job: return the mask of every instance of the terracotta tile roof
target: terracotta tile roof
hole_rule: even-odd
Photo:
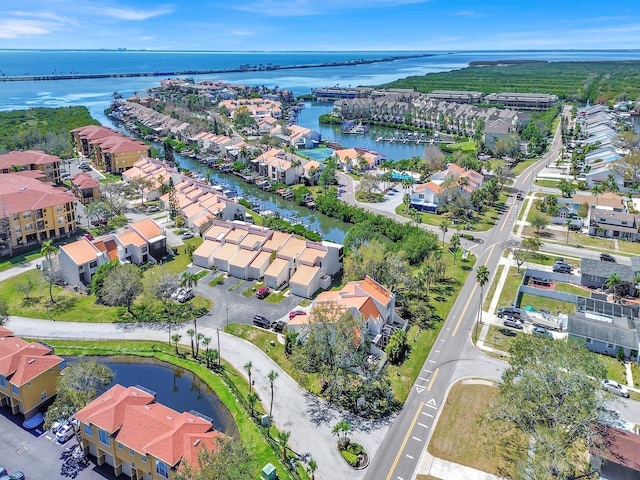
[[[244,237],[240,243],[241,246],[251,249],[253,249],[256,245],[261,246],[265,240],[265,236],[252,233],[250,233]]]
[[[74,185],[80,189],[84,189],[93,188],[99,187],[99,182],[95,179],[88,173],[81,172],[76,174],[71,177],[71,181]]]
[[[239,244],[243,238],[247,235],[247,231],[240,229],[235,228],[229,232],[225,237],[225,242],[230,242],[235,244]]]
[[[90,140],[112,136],[121,134],[107,127],[96,125],[88,125],[90,126],[81,127],[71,130],[71,134],[77,134],[81,138]]]
[[[197,227],[200,227],[213,219],[213,215],[212,215],[208,212],[196,219],[192,220],[193,225]]]
[[[51,155],[39,150],[30,150],[26,151],[14,151],[0,155],[0,170],[9,169],[13,166],[43,165],[60,162],[60,158],[56,156]]]
[[[100,250],[90,241],[85,237],[79,238],[79,240],[60,246],[60,249],[66,253],[74,262],[78,266],[86,264],[92,261],[95,261],[100,253]]]
[[[4,327],[0,326],[0,338],[3,337],[13,337],[14,335],[12,331]]]
[[[42,373],[63,361],[60,357],[53,355],[51,349],[41,344],[35,342],[29,343],[20,338],[11,336],[2,336],[0,339],[0,375],[8,378],[11,383],[20,386],[35,378]]]
[[[129,245],[133,245],[141,247],[147,244],[147,241],[139,234],[133,230],[129,230],[117,235],[117,237],[121,244],[125,246]]]
[[[640,471],[640,435],[610,427],[599,425],[596,429],[596,444],[600,444],[600,448],[594,450],[594,452],[604,459],[615,464],[624,466],[635,471]]]
[[[425,190],[429,190],[435,193],[439,193],[441,189],[439,185],[433,182],[428,182],[426,183],[417,185],[413,190],[414,190],[414,192],[418,193]]]
[[[144,218],[144,219],[134,222],[130,224],[130,228],[137,232],[144,238],[148,241],[160,236],[164,236],[162,229],[155,221],[150,218]]]
[[[355,282],[360,288],[384,305],[388,305],[391,300],[391,292],[370,277],[366,275],[365,279],[359,282]]]
[[[94,142],[99,145],[100,151],[112,153],[118,153],[142,151],[146,152],[150,147],[143,143],[135,140],[131,138],[118,135],[100,139]]]
[[[76,413],[75,417],[81,422],[85,424],[93,424],[111,434],[115,432],[122,426],[125,414],[125,410],[128,405],[147,405],[155,400],[154,396],[135,387],[126,387],[116,384],[85,407]]]
[[[57,188],[48,183],[44,183],[32,178],[18,174],[10,173],[0,175],[0,203],[3,207],[2,215],[9,215],[25,211],[38,209],[75,202],[77,198],[69,191],[62,188]]]
[[[109,260],[114,260],[118,259],[117,244],[114,238],[113,237],[109,238],[103,238],[97,239],[93,241],[94,246],[102,252],[106,252]]]

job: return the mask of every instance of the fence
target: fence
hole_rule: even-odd
[[[135,355],[137,353],[149,353],[158,352],[178,358],[185,359],[192,356],[191,348],[178,344],[177,346],[164,342],[145,340],[131,340],[119,339],[99,340],[87,338],[55,337],[39,336],[27,338],[28,340],[40,342],[55,350],[51,343],[63,343],[65,348],[89,350],[95,350],[96,353],[107,350],[115,353]],[[257,417],[252,415],[256,411],[255,406],[252,413],[251,406],[247,398],[229,376],[224,367],[219,367],[216,363],[210,370],[220,377],[242,407],[252,420],[260,433],[278,457],[283,446],[270,435],[270,427],[263,427]],[[293,480],[304,480],[298,470],[298,462],[282,462]],[[189,359],[200,364],[205,363],[203,358]]]

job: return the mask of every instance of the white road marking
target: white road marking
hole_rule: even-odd
[[[415,385],[417,393],[419,394],[423,392],[426,388],[426,387],[418,385]]]
[[[421,412],[422,414],[427,416],[431,418],[434,418],[434,416],[426,412]]]
[[[423,441],[419,438],[414,436],[412,436],[413,439],[419,442],[421,442]]]
[[[433,350],[437,353],[441,353],[440,350]]]
[[[408,454],[406,454],[406,457],[413,460],[414,458],[414,457]]]
[[[436,409],[437,409],[437,405],[435,399],[432,398],[432,399],[427,402],[426,403],[425,405],[431,408]]]
[[[429,426],[421,423],[419,423],[417,424],[425,428],[429,428]]]

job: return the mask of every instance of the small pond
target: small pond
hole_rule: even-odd
[[[112,369],[115,373],[114,382],[126,387],[139,385],[156,393],[156,401],[179,412],[194,410],[211,418],[216,429],[237,438],[237,427],[231,414],[205,382],[188,370],[157,360],[131,356],[120,356],[116,357],[83,357],[83,359],[94,359]],[[77,357],[70,357],[66,360],[71,364],[82,360]]]

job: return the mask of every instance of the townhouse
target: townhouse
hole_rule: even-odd
[[[133,164],[133,166],[122,173],[122,179],[127,183],[140,179],[145,179],[149,181],[149,186],[145,187],[142,192],[142,201],[149,201],[158,199],[160,195],[160,191],[163,186],[168,186],[172,183],[175,184],[181,182],[184,177],[177,169],[168,165],[163,161],[147,157],[143,157]]]
[[[321,136],[319,133],[307,128],[296,125],[291,125],[287,127],[289,134],[290,146],[291,146],[297,149],[309,149],[318,147],[321,141]]]
[[[82,172],[72,176],[70,179],[72,191],[82,204],[86,205],[94,201],[97,201],[101,199],[100,184],[94,177],[87,173]]]
[[[218,103],[218,107],[222,107],[226,108],[232,118],[239,107],[245,107],[253,118],[257,120],[264,117],[272,117],[278,119],[282,118],[282,111],[281,102],[262,98],[255,98],[251,99],[234,99],[224,100]]]
[[[211,419],[195,411],[181,413],[157,402],[154,393],[140,386],[126,387],[116,384],[74,415],[80,422],[81,445],[85,452],[95,456],[98,465],[112,465],[114,474],[118,476],[123,473],[133,479],[162,480],[172,480],[176,478],[182,465],[186,462],[192,465],[197,465],[198,451],[204,447],[215,450],[218,439],[223,438],[224,434],[214,429]]]
[[[139,265],[149,262],[156,262],[165,257],[168,253],[164,229],[150,218],[145,218],[130,224],[128,229],[121,233],[102,236],[90,241],[85,237],[60,246],[58,260],[62,277],[68,284],[84,288],[91,283],[92,276],[102,264],[112,260],[118,260],[122,262],[128,262]]]
[[[15,151],[0,155],[0,173],[4,174],[21,170],[32,171],[36,170],[42,172],[45,180],[57,184],[61,184],[60,158],[56,156],[47,154],[39,150],[30,150],[26,151]]]
[[[489,94],[484,97],[484,102],[490,104],[500,104],[509,107],[514,107],[524,109],[540,110],[549,108],[555,105],[558,101],[558,96],[552,94],[536,93],[520,93],[505,92],[501,93],[495,93]]]
[[[53,186],[51,183],[42,182],[33,177],[43,173],[32,171],[0,174],[0,236],[8,242],[12,248],[20,248],[35,245],[50,239],[68,238],[76,229],[75,196],[66,189]]]
[[[356,148],[345,149],[335,150],[332,157],[337,161],[339,167],[348,173],[354,169],[372,169],[379,165],[382,160],[382,156],[376,153]]]
[[[266,177],[275,182],[291,185],[299,182],[303,169],[302,165],[303,159],[295,155],[276,148],[272,148],[250,161],[257,173]]]
[[[0,326],[0,406],[6,406],[10,408],[13,414],[21,413],[27,419],[38,413],[39,407],[46,403],[55,395],[57,382],[61,371],[65,365],[64,360],[60,357],[56,356],[50,348],[42,344],[34,342],[29,342],[14,336],[12,331]]]
[[[342,268],[343,254],[343,246],[330,242],[313,242],[298,238],[291,234],[280,232],[238,221],[233,222],[214,220],[211,226],[203,235],[203,243],[193,252],[193,264],[205,268],[217,268],[235,277],[248,280],[262,279],[267,286],[277,289],[289,284],[291,293],[308,299],[320,288],[326,289],[331,285],[331,278]]]

